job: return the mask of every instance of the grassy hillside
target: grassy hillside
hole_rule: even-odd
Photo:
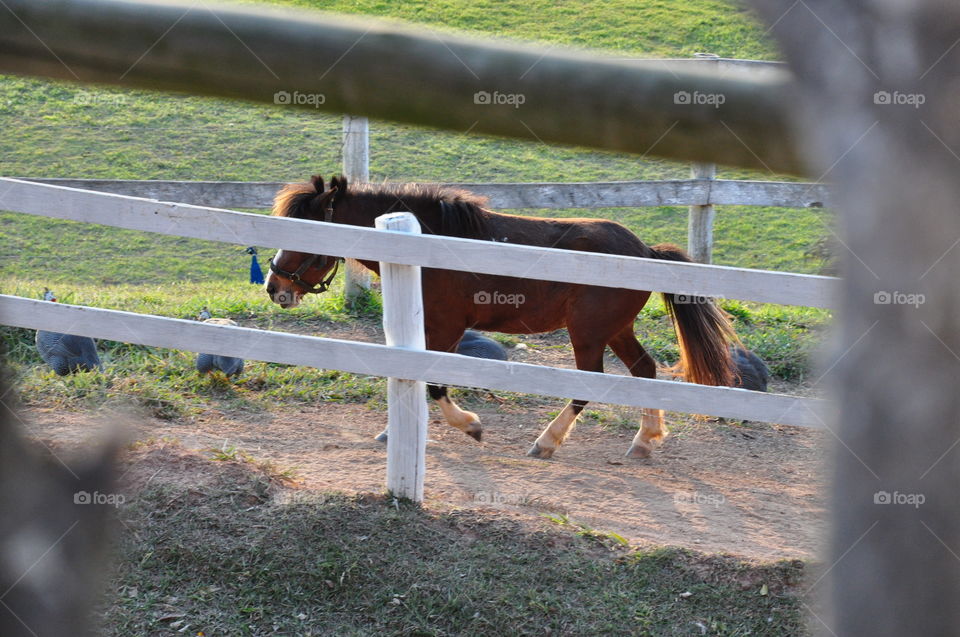
[[[317,171],[329,174],[340,168],[340,117],[235,102],[134,91],[109,90],[13,77],[0,77],[0,174],[16,176],[239,180],[299,180]],[[191,315],[204,303],[216,307],[222,315],[244,318],[254,312],[268,320],[281,319],[262,293],[245,284],[249,259],[238,246],[127,231],[0,212],[0,270],[3,292],[37,297],[44,286],[54,287],[63,300],[176,316]],[[739,4],[720,0],[628,2],[467,2],[463,0],[386,2],[371,0],[320,2],[280,0],[279,4],[409,20],[439,29],[539,41],[547,45],[590,47],[626,57],[686,57],[703,50],[731,57],[771,58],[776,56],[761,30]],[[373,180],[558,181],[682,178],[689,174],[687,165],[628,156],[374,122],[371,126],[371,172]],[[802,272],[817,272],[823,263],[805,254],[825,236],[831,215],[827,211],[726,206],[717,210],[715,259],[716,263]],[[752,308],[744,320],[758,336],[749,343],[772,360],[775,371],[792,378],[804,375],[805,356],[827,314],[798,310]],[[686,241],[686,209],[681,207],[547,211],[539,214],[616,218],[649,243]],[[668,331],[656,323],[648,329],[639,324],[658,355],[670,361],[674,345]],[[114,351],[120,375],[149,374],[147,364],[124,349]],[[335,320],[351,319],[330,297],[309,306]],[[22,334],[10,333],[7,338],[24,357],[14,357],[25,373],[36,361],[24,350]],[[28,385],[42,391],[49,384],[38,368]],[[721,170],[721,177],[772,177],[739,170]],[[170,369],[189,368],[189,361],[163,354]],[[173,380],[164,390],[180,391]],[[260,250],[263,263],[273,252]]]
[[[332,173],[340,168],[340,117],[232,102],[134,91],[106,90],[20,78],[0,77],[0,174],[17,176],[240,180],[298,180],[315,172]],[[633,3],[621,2],[425,2],[311,2],[300,0],[280,4],[408,20],[442,29],[539,41],[549,45],[590,47],[626,57],[687,57],[700,50],[736,57],[771,58],[775,55],[758,26],[739,4],[714,0]],[[405,180],[556,181],[678,178],[689,174],[686,165],[604,153],[374,122],[371,133],[371,178]],[[237,251],[225,246],[4,215],[0,216],[0,273],[27,277],[52,252],[71,268],[49,268],[49,282],[84,281],[112,284],[122,281],[160,281],[189,274],[192,280],[223,280]],[[819,266],[802,255],[824,232],[825,212],[726,207],[718,210],[717,263],[808,272]],[[684,241],[686,219],[683,207],[627,210],[560,211],[551,214],[601,216],[621,219],[648,242]],[[134,259],[113,267],[104,261],[125,255]],[[744,171],[726,171],[722,176],[745,176]]]

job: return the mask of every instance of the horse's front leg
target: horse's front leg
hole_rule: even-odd
[[[427,388],[430,396],[437,404],[449,424],[480,442],[482,438],[482,425],[477,414],[462,409],[449,397],[446,386],[428,384]],[[435,351],[456,352],[465,328],[453,329],[445,325],[442,330],[428,327],[426,331],[427,349]],[[388,434],[386,429],[375,438],[379,441],[386,442]]]
[[[477,414],[462,409],[448,397],[447,386],[429,385],[427,387],[431,398],[437,403],[448,423],[478,441],[482,440],[482,428],[480,420]]]
[[[446,386],[428,384],[427,388],[430,396],[437,404],[449,424],[481,442],[482,436],[482,427],[479,417],[474,413],[460,408],[448,395]],[[381,442],[386,442],[389,430],[385,429],[375,439]]]

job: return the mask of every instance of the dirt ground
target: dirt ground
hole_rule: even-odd
[[[538,517],[544,514],[566,514],[573,522],[622,535],[633,543],[671,545],[765,559],[814,557],[819,551],[825,526],[826,451],[830,435],[822,431],[758,423],[733,424],[668,413],[671,434],[651,458],[639,461],[623,458],[634,432],[625,428],[605,428],[589,422],[579,424],[565,445],[548,461],[527,458],[524,453],[563,401],[539,401],[538,405],[490,400],[469,406],[484,421],[484,441],[479,443],[441,422],[439,410],[432,406],[427,457],[426,502],[429,507],[494,507],[512,515]],[[172,437],[188,448],[202,450],[238,448],[261,460],[295,470],[300,488],[347,492],[383,492],[385,477],[385,446],[372,438],[386,426],[386,413],[359,405],[328,403],[297,408],[283,406],[272,412],[228,414],[213,410],[181,422],[142,417],[131,424],[136,439]],[[104,415],[29,408],[22,414],[34,437],[68,445],[86,440],[104,423]],[[529,348],[511,349],[510,360],[561,367],[575,367],[564,333],[520,337]],[[379,324],[360,320],[349,324],[314,325],[296,330],[328,337],[383,342]],[[770,391],[806,395],[817,393],[810,388],[775,381]],[[607,372],[626,373],[620,362],[608,354]],[[640,415],[617,407],[619,415]]]
[[[479,411],[486,427],[484,443],[478,443],[435,419],[432,423],[427,453],[426,501],[428,506],[497,507],[522,516],[563,513],[576,522],[596,529],[617,532],[632,542],[682,546],[710,552],[725,552],[756,558],[813,557],[817,552],[824,526],[822,433],[797,428],[762,425],[735,426],[710,422],[680,425],[653,457],[639,462],[623,459],[631,433],[611,431],[589,424],[580,425],[566,445],[549,461],[526,458],[524,453],[546,419],[546,407],[533,412]],[[361,406],[333,404],[237,418],[210,412],[187,424],[146,418],[132,425],[137,439],[172,436],[191,449],[241,448],[259,460],[271,460],[282,468],[294,467],[301,488],[350,492],[382,492],[385,478],[385,446],[372,439],[384,427],[385,415]],[[68,444],[85,440],[103,423],[103,414],[63,412],[33,408],[22,414],[35,437]]]

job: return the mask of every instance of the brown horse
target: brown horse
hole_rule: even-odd
[[[635,377],[656,378],[656,363],[636,339],[633,329],[635,319],[652,292],[424,268],[422,274],[426,345],[430,350],[455,352],[465,329],[472,328],[518,334],[543,333],[567,327],[578,369],[602,373],[604,350],[608,344]],[[424,234],[428,234],[687,262],[685,253],[674,245],[647,246],[624,226],[607,220],[534,218],[497,213],[483,207],[487,201],[468,192],[414,184],[392,185],[348,185],[343,177],[333,177],[327,189],[321,176],[314,176],[310,182],[287,185],[276,196],[273,215],[373,228],[375,218],[388,212],[411,211],[418,219]],[[729,345],[738,342],[726,315],[711,300],[698,297],[686,304],[684,295],[663,294],[675,326],[681,351],[680,366],[687,381],[711,385],[730,385],[734,374]],[[272,300],[285,308],[296,306],[304,294],[324,292],[336,271],[337,258],[281,250],[274,257],[265,287]],[[537,438],[527,455],[549,459],[570,432],[587,401],[572,400]],[[661,410],[643,409],[640,429],[626,455],[643,459],[667,435]],[[450,424],[480,441],[482,430],[478,415],[459,408],[448,396],[444,386],[428,385],[430,396],[436,401]],[[366,268],[378,273],[378,262],[360,261]]]

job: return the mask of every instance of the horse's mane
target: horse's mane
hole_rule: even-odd
[[[488,239],[487,222],[490,214],[484,207],[487,202],[486,198],[467,191],[433,184],[405,183],[359,184],[348,184],[344,178],[334,176],[329,187],[338,187],[338,192],[333,196],[335,208],[338,201],[345,201],[357,197],[368,199],[378,214],[399,211],[408,211],[417,216],[424,234],[434,234],[467,238]],[[310,182],[288,184],[276,194],[272,215],[306,219],[321,219],[326,202],[317,196],[324,193],[322,177],[317,176]],[[438,218],[431,215],[437,204],[440,209]]]

